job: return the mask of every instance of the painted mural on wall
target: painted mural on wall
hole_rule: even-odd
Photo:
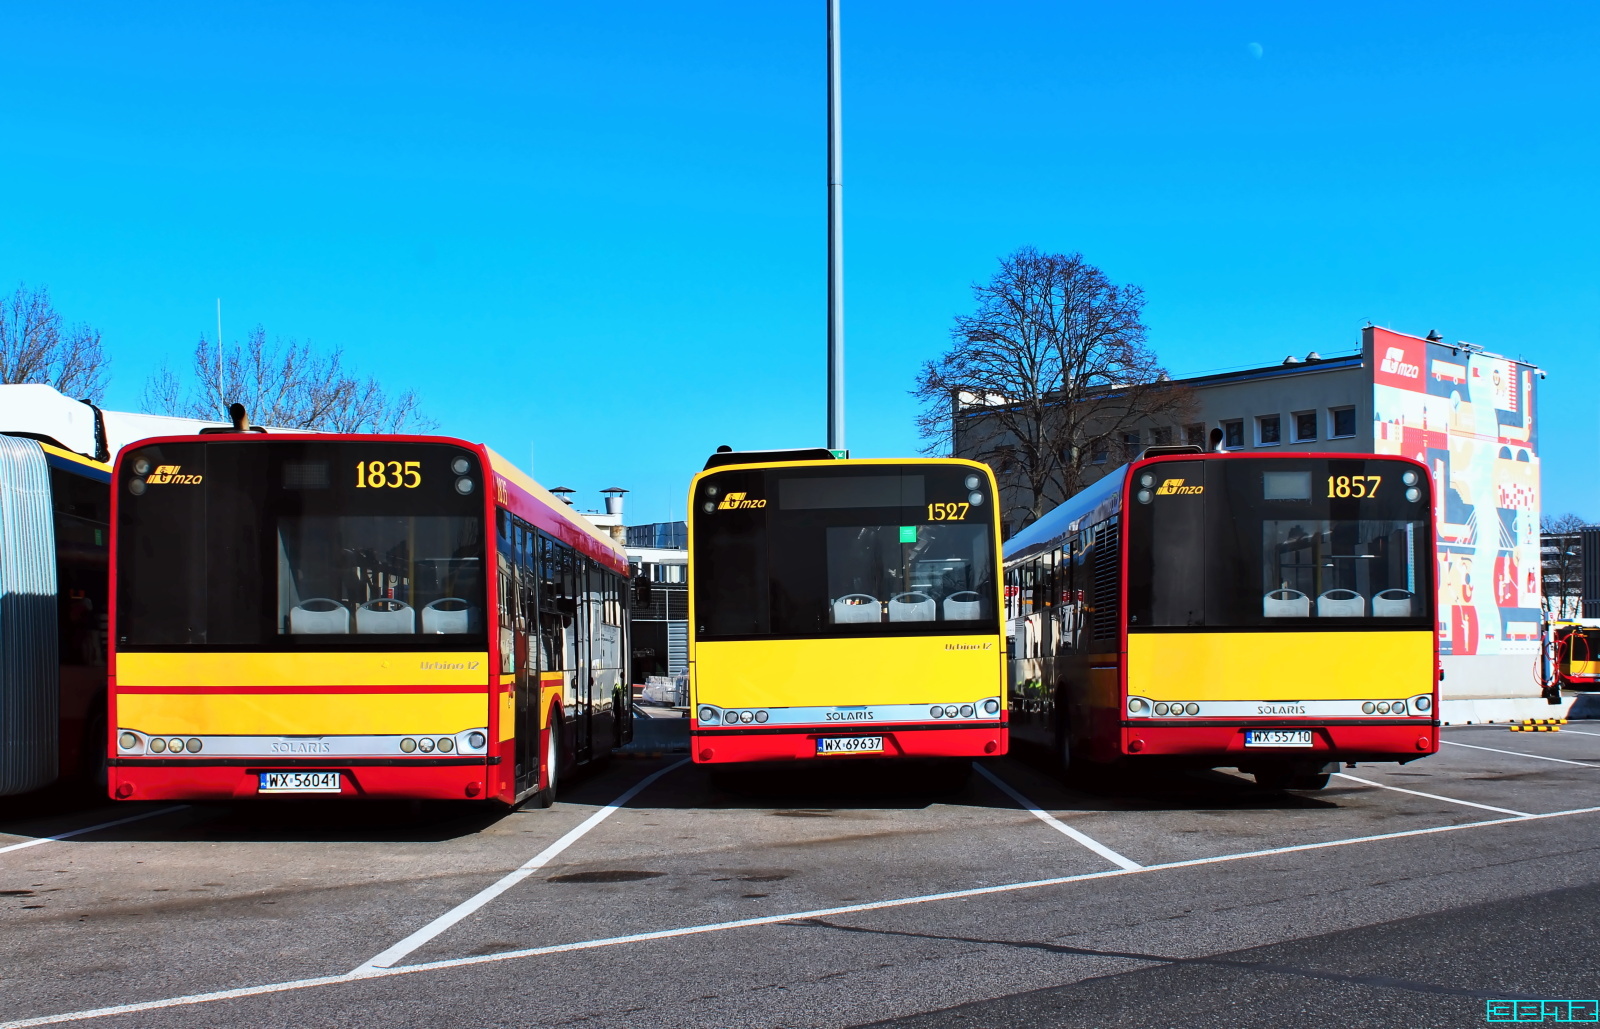
[[[1424,461],[1432,472],[1437,507],[1440,652],[1446,655],[1531,654],[1537,651],[1540,610],[1539,472],[1534,401],[1535,371],[1517,362],[1372,327],[1370,353],[1374,364],[1375,450]]]

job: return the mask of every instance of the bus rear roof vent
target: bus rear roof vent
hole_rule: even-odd
[[[719,448],[719,450],[708,458],[703,469],[739,464],[824,461],[837,459],[835,453],[825,448],[814,448],[787,450],[737,451]]]

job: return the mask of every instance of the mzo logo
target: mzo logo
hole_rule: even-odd
[[[1420,369],[1418,365],[1406,362],[1403,347],[1389,347],[1380,364],[1381,371],[1413,379],[1420,378]]]

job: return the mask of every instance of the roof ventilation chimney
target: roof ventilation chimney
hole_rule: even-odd
[[[1320,353],[1313,351],[1308,353],[1305,359],[1306,362],[1315,362],[1321,360]]]
[[[1282,363],[1285,365],[1293,365],[1301,363],[1301,359],[1291,355],[1285,357]]]
[[[1443,338],[1441,334],[1435,329],[1430,331],[1425,338],[1430,342],[1440,342]]]
[[[623,513],[624,497],[628,490],[617,487],[612,487],[601,491],[605,496],[605,509],[607,514],[620,517]]]
[[[565,487],[555,487],[550,489],[550,492],[558,497],[562,502],[568,506],[575,504],[570,495],[577,491],[571,488]]]

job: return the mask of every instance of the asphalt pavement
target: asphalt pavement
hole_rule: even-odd
[[[887,772],[848,761],[718,779],[676,757],[616,762],[573,783],[554,808],[505,814],[457,805],[349,805],[331,801],[214,805],[116,805],[70,790],[0,804],[0,1027],[43,1024],[122,1026],[981,1026],[1483,1026],[1491,1001],[1580,1000],[1600,996],[1591,956],[1600,892],[1600,725],[1579,722],[1558,733],[1509,733],[1502,725],[1447,728],[1442,753],[1405,766],[1361,765],[1316,794],[1267,791],[1229,770],[1068,786],[1025,754],[987,761],[959,793],[936,794],[916,769]]]

